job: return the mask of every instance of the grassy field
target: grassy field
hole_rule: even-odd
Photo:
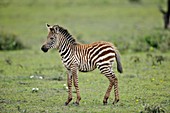
[[[170,37],[170,32],[163,30],[162,16],[158,10],[158,5],[165,6],[165,1],[155,0],[141,0],[141,3],[131,3],[126,0],[92,0],[73,1],[67,0],[60,1],[58,0],[52,0],[48,1],[42,0],[28,0],[30,1],[22,0],[23,1],[15,0],[2,0],[0,3],[0,30],[9,33],[15,33],[19,38],[27,47],[28,49],[12,51],[0,51],[0,112],[3,113],[55,113],[73,113],[77,112],[90,113],[98,112],[105,113],[133,113],[161,111],[170,112],[170,67],[170,52],[167,46],[170,41],[168,37],[160,43],[157,41],[158,47],[147,45],[143,42],[143,38],[148,39],[147,36],[165,36]],[[108,80],[97,70],[87,73],[79,73],[79,86],[82,99],[80,102],[80,106],[74,106],[71,102],[69,106],[63,106],[67,98],[67,90],[64,85],[66,82],[66,71],[63,66],[60,59],[61,59],[57,51],[53,50],[45,54],[40,49],[40,48],[46,38],[47,34],[45,23],[56,24],[66,27],[77,40],[84,43],[88,43],[101,40],[112,42],[116,45],[122,54],[121,57],[124,70],[124,74],[120,74],[114,69],[119,81],[120,101],[118,104],[114,105],[111,104],[114,98],[113,91],[110,97],[108,105],[103,106],[102,101],[106,90],[109,84]],[[75,101],[76,95],[75,90],[73,90],[73,101]],[[33,91],[33,88],[38,88],[38,91]],[[133,48],[138,48],[137,50]]]

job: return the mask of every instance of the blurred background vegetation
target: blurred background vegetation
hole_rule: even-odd
[[[18,37],[14,34],[9,33],[5,32],[2,32],[1,30],[0,35],[0,50],[15,50],[24,49],[25,48],[22,42],[18,40]]]
[[[0,3],[0,14],[1,18],[0,25],[2,35],[2,30],[8,32],[3,34],[0,38],[5,41],[8,38],[2,38],[10,36],[3,36],[9,32],[13,32],[18,35],[19,39],[23,42],[23,44],[32,48],[37,48],[37,45],[41,46],[41,44],[45,38],[47,33],[45,26],[45,23],[54,24],[58,24],[68,29],[80,42],[87,43],[102,40],[113,42],[122,52],[132,51],[133,52],[137,52],[155,50],[159,50],[166,53],[170,48],[170,37],[169,32],[163,29],[163,22],[161,13],[159,11],[159,5],[166,9],[166,0],[113,0],[96,0],[92,1],[88,0],[79,1],[79,0],[74,1],[66,0],[62,1],[54,0],[47,1],[35,0],[24,1],[12,0],[2,0]],[[18,41],[14,42],[8,46],[10,46]],[[2,47],[4,43],[0,43]],[[11,34],[11,39],[13,36]]]

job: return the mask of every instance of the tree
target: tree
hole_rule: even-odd
[[[161,6],[160,8],[160,12],[163,14],[164,28],[167,29],[168,29],[168,27],[170,23],[169,24],[170,12],[170,0],[167,0],[167,11],[163,10]]]

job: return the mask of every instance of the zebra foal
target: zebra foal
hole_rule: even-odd
[[[103,102],[104,106],[106,104],[113,86],[114,86],[114,90],[115,98],[113,104],[118,102],[119,100],[118,85],[118,81],[113,71],[112,66],[112,65],[115,59],[117,63],[117,69],[121,74],[123,71],[118,50],[111,43],[102,41],[97,42],[90,44],[81,44],[77,42],[76,41],[70,33],[64,28],[58,25],[54,25],[52,26],[48,24],[47,23],[48,34],[46,42],[45,42],[41,48],[42,51],[45,52],[52,48],[56,48],[58,49],[62,59],[62,61],[64,65],[68,72],[67,76],[68,94],[68,98],[66,102],[65,103],[67,106],[72,99],[72,79],[76,90],[77,98],[75,104],[79,106],[79,101],[81,100],[80,93],[78,85],[78,71],[85,72],[91,71],[97,68],[109,79],[110,83],[104,97]]]

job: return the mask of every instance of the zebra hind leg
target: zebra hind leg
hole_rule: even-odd
[[[107,75],[105,76],[109,79],[110,83],[105,95],[103,100],[103,104],[106,105],[107,103],[108,97],[109,99],[110,93],[111,92],[113,85],[114,87],[114,91],[115,99],[113,103],[114,104],[118,102],[119,100],[118,86],[118,81],[115,75],[116,74],[112,74],[112,76],[107,76]]]
[[[103,102],[104,105],[107,105],[107,101],[110,95],[110,93],[112,89],[114,82],[112,78],[113,77],[106,77],[109,79],[110,83],[104,97]]]
[[[119,97],[118,86],[118,80],[115,75],[114,80],[114,87],[115,99],[113,103],[114,104],[118,102],[119,101]]]
[[[111,64],[107,63],[100,63],[102,64],[98,64],[98,67],[102,74],[103,74],[109,79],[110,83],[108,87],[103,100],[103,104],[106,105],[107,103],[108,97],[109,99],[110,93],[111,92],[113,85],[114,87],[114,91],[115,99],[113,103],[114,104],[118,102],[119,100],[118,85],[118,81],[112,69],[112,62]]]

